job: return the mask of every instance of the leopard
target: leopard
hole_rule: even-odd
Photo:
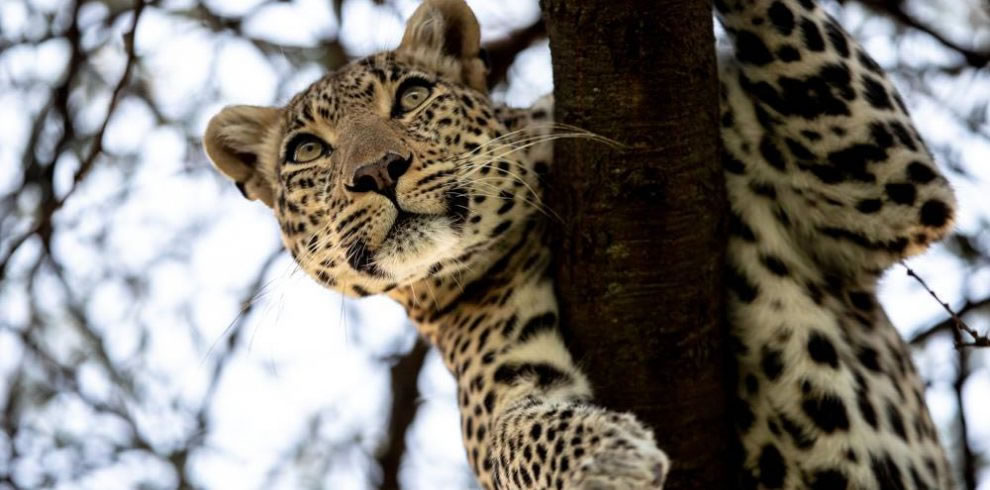
[[[464,0],[425,0],[407,21],[399,47],[355,60],[318,80],[280,107],[229,105],[209,121],[202,141],[209,159],[247,197],[272,209],[283,243],[301,269],[319,284],[348,296],[386,295],[402,305],[421,335],[436,348],[456,382],[462,441],[469,464],[483,489],[663,489],[672,463],[649,428],[634,415],[598,405],[588,378],[565,345],[553,280],[550,229],[542,201],[556,138],[595,136],[554,121],[553,97],[544,97],[528,108],[512,108],[491,100],[486,81],[487,68],[478,21]],[[951,231],[956,206],[952,190],[911,121],[905,102],[882,69],[815,0],[714,0],[714,12],[729,40],[717,50],[722,171],[729,205],[725,265],[728,336],[734,360],[730,413],[735,433],[732,486],[742,489],[953,489],[954,478],[925,402],[922,384],[907,347],[877,301],[877,278],[900,260],[919,253]]]

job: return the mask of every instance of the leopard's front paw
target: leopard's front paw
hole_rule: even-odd
[[[579,490],[662,489],[670,465],[669,460],[664,452],[658,449],[652,433],[630,414],[618,414],[604,411],[597,422],[590,420],[588,449],[576,459],[574,469],[565,488]]]
[[[494,488],[509,490],[559,489],[578,490],[608,490],[645,489],[658,490],[662,488],[670,465],[668,458],[657,446],[652,433],[631,414],[621,414],[583,403],[548,403],[534,399],[528,399],[510,408],[498,419],[492,437],[494,452],[492,459]]]

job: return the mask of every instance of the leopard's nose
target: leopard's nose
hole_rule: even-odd
[[[351,178],[351,182],[347,187],[348,191],[361,193],[366,192],[376,192],[382,194],[393,194],[398,180],[408,169],[411,163],[412,156],[404,157],[395,153],[389,152],[380,158],[373,162],[358,166]]]

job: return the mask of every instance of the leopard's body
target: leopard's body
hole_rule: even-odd
[[[591,387],[561,341],[540,200],[543,174],[551,163],[552,103],[547,97],[528,110],[495,106],[486,96],[476,20],[461,0],[429,0],[413,15],[400,48],[359,60],[313,84],[283,108],[232,107],[213,118],[204,141],[212,160],[247,195],[273,207],[286,245],[302,268],[326,286],[357,297],[384,292],[403,304],[422,334],[438,348],[457,381],[464,446],[483,488],[661,488],[670,464],[651,433],[633,417],[594,406]],[[740,384],[733,411],[739,435],[740,488],[951,489],[952,478],[906,347],[876,302],[877,275],[899,259],[922,250],[950,229],[954,204],[952,193],[915,130],[897,93],[874,62],[811,0],[720,0],[715,7],[736,48],[720,54],[722,140],[731,219],[728,253],[729,312]]]

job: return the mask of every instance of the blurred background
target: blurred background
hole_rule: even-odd
[[[248,201],[211,169],[199,142],[207,119],[227,103],[278,104],[349,59],[396,46],[416,1],[270,0],[0,0],[0,489],[262,489],[473,488],[460,443],[454,384],[435,353],[418,342],[401,309],[384,298],[344,299],[311,283],[281,250],[274,219],[262,204]],[[961,208],[956,235],[909,266],[978,333],[990,326],[990,0],[851,0],[825,4],[896,80],[922,133],[958,192]],[[927,397],[964,489],[990,490],[990,350],[955,346],[974,340],[956,329],[939,303],[898,265],[884,277],[882,301],[910,344],[928,385]],[[471,1],[493,58],[493,98],[519,107],[552,90],[549,50],[536,0]]]

